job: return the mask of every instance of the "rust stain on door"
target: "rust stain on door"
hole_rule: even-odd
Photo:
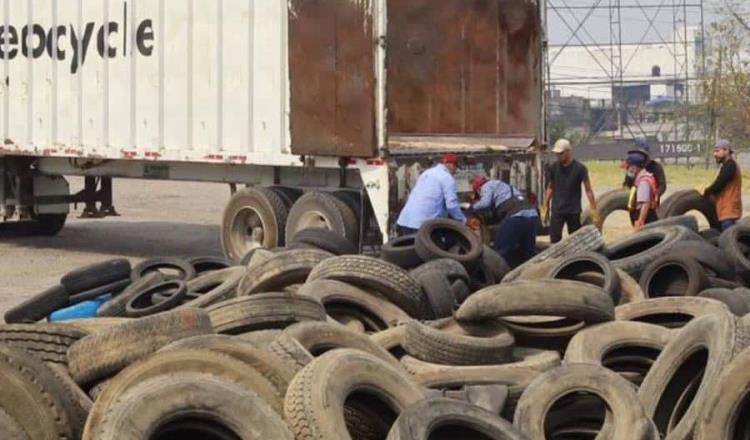
[[[289,0],[289,59],[291,90],[291,136],[293,153],[303,155],[370,157],[377,153],[374,110],[375,102],[374,54],[373,21],[371,0]]]
[[[389,134],[488,134],[538,136],[541,125],[541,47],[540,43],[541,25],[536,1],[527,0],[388,0],[387,98]]]

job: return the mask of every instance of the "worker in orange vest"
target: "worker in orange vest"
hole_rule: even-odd
[[[739,166],[733,157],[733,150],[731,144],[728,140],[720,140],[716,145],[714,149],[714,157],[717,163],[721,165],[720,171],[717,177],[713,183],[702,192],[705,197],[712,197],[715,202],[718,219],[719,219],[722,231],[726,230],[735,225],[737,221],[743,216],[742,193],[742,174]]]
[[[650,223],[657,220],[656,210],[660,202],[659,192],[655,176],[645,169],[648,159],[645,155],[638,152],[631,152],[627,157],[626,161],[628,177],[634,180],[634,184],[631,189],[628,204],[628,209],[630,213],[631,221],[636,232],[642,230],[645,224]]]

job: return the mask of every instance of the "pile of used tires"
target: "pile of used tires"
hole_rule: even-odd
[[[428,223],[415,236],[399,238],[384,246],[380,258],[356,255],[351,245],[325,230],[303,231],[285,249],[255,250],[238,265],[219,259],[157,259],[131,266],[126,260],[114,260],[70,272],[53,288],[9,310],[0,329],[0,439],[293,439],[412,440],[441,439],[680,439],[713,440],[747,438],[750,382],[750,320],[742,318],[750,309],[750,227],[736,226],[711,243],[698,234],[694,219],[678,217],[606,246],[594,225],[582,229],[514,270],[463,226],[444,219]],[[87,320],[69,311],[96,309]]]

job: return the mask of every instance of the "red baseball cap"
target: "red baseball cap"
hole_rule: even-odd
[[[448,153],[448,154],[443,155],[442,160],[443,163],[449,164],[458,165],[459,159],[457,155],[452,153]]]
[[[488,179],[484,176],[476,176],[472,181],[472,187],[474,191],[478,193],[481,189],[488,181]]]

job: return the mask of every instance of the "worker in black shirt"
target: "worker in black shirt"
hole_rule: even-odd
[[[601,221],[598,211],[596,201],[586,166],[574,159],[570,142],[565,139],[561,139],[556,142],[552,151],[558,156],[558,160],[548,169],[547,178],[547,186],[543,209],[543,216],[545,221],[549,218],[549,230],[551,243],[556,243],[561,240],[563,227],[567,224],[568,233],[571,234],[581,227],[581,187],[584,185],[593,221],[598,225]]]
[[[635,140],[635,149],[628,151],[628,155],[635,153],[642,154],[646,159],[645,170],[654,176],[658,188],[659,196],[663,196],[667,188],[667,183],[664,168],[660,163],[651,159],[650,152],[650,146],[645,138],[640,138]],[[623,184],[623,188],[628,189],[632,188],[634,185],[634,179],[626,174]]]

